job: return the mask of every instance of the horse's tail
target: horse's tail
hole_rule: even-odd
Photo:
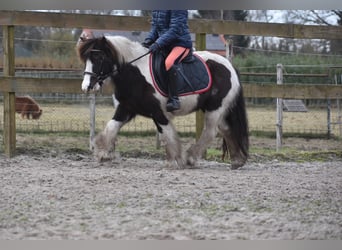
[[[248,122],[246,109],[242,86],[240,84],[240,88],[237,95],[232,107],[230,107],[227,113],[224,118],[224,123],[228,125],[229,128],[228,137],[224,136],[222,147],[223,152],[222,161],[229,152],[232,162],[232,168],[235,169],[241,167],[246,161],[248,157],[249,147],[249,141]]]

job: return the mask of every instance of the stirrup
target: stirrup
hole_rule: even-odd
[[[173,99],[169,99],[166,105],[166,108],[167,112],[171,112],[177,110],[181,109],[180,108],[180,103],[178,99],[172,98]]]

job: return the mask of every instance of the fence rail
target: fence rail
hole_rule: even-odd
[[[83,28],[107,30],[123,30],[146,31],[150,29],[150,17],[122,16],[98,15],[87,14],[34,12],[30,11],[0,11],[0,25],[19,26],[39,26],[65,28]],[[342,26],[327,26],[271,23],[236,21],[196,19],[191,19],[189,22],[190,31],[194,33],[222,34],[241,35],[249,35],[307,39],[342,39]]]
[[[259,83],[250,83],[246,84],[242,83],[245,97],[262,98],[274,98],[307,99],[342,99],[342,85],[326,84],[315,84],[313,85],[297,84],[276,85]],[[53,92],[58,93],[70,93],[81,94],[81,78],[40,78],[18,77],[0,77],[1,85],[1,91],[6,92],[14,92],[45,93],[49,93]],[[103,88],[103,95],[112,95],[113,91],[111,86],[108,85]]]

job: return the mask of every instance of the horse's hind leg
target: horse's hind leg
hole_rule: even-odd
[[[212,112],[206,112],[205,115],[205,125],[200,137],[196,143],[196,144],[192,145],[187,151],[187,164],[191,166],[194,166],[197,160],[203,156],[204,152],[208,146],[210,142],[214,139],[217,133],[217,126],[219,118],[219,113],[216,111]]]
[[[229,130],[219,128],[220,132],[223,137],[224,142],[223,143],[223,147],[227,147],[226,148],[222,150],[227,151],[229,156],[230,156],[231,162],[231,169],[237,169],[241,167],[246,163],[247,157],[243,154],[241,152],[239,148],[239,146],[237,142],[232,136]]]
[[[25,115],[28,120],[29,118],[29,113],[28,109],[29,111],[28,103],[27,105],[26,103],[22,105],[21,114],[22,119],[25,119]]]
[[[220,120],[220,122],[218,128],[220,133],[223,137],[224,142],[223,143],[223,147],[227,147],[223,151],[227,150],[231,160],[231,169],[237,169],[241,167],[246,163],[248,156],[248,135],[238,135],[233,133],[238,131],[234,131],[233,132],[234,128],[230,127],[228,121],[227,123],[227,118]]]

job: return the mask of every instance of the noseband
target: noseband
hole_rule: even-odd
[[[113,69],[111,72],[104,74],[101,70],[101,73],[99,74],[92,72],[84,71],[83,75],[89,75],[96,78],[96,83],[98,83],[102,88],[103,82],[104,80],[112,75],[113,75],[114,71]],[[89,87],[88,85],[88,90],[91,90],[94,86],[95,85],[90,83]]]

